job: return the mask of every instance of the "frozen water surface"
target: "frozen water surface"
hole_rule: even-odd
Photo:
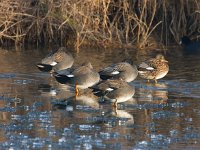
[[[32,49],[19,52],[13,50],[7,50],[7,53],[0,53],[0,59],[4,62],[1,66],[0,79],[0,149],[18,150],[25,149],[46,149],[50,150],[59,149],[84,149],[88,150],[93,149],[129,149],[140,150],[171,149],[200,149],[200,61],[199,56],[185,56],[180,53],[177,58],[176,53],[167,53],[166,57],[169,62],[170,70],[167,76],[159,81],[158,84],[148,83],[144,80],[138,78],[130,84],[135,87],[136,92],[132,100],[119,104],[117,109],[113,109],[112,104],[104,103],[94,95],[86,94],[76,98],[74,96],[74,88],[67,85],[60,85],[47,73],[40,72],[35,65],[38,62],[48,53],[48,49]],[[114,51],[86,49],[75,55],[75,65],[81,64],[88,59],[97,70],[110,64],[124,60],[127,55],[127,51],[136,64],[147,58],[154,55],[152,52],[148,54],[136,56],[134,50],[112,50]]]

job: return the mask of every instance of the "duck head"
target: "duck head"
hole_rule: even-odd
[[[162,62],[166,62],[167,63],[168,62],[162,54],[157,54],[156,57],[156,59],[161,61]]]

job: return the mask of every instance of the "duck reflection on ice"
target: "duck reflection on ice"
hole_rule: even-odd
[[[54,86],[47,84],[40,84],[38,87],[38,91],[39,91],[41,96],[46,97],[52,97],[58,99],[66,99],[73,96],[74,94],[70,91],[74,90],[74,88],[66,85],[63,85],[59,84],[59,85],[54,87]]]
[[[85,90],[81,90],[79,91],[79,95],[75,97],[76,101],[83,105],[86,105],[96,109],[99,109],[100,105],[99,107],[99,97],[97,97],[97,96],[93,94],[92,89],[87,89]]]
[[[140,87],[137,92],[137,99],[140,101],[149,101],[158,103],[165,102],[168,100],[168,88],[166,84],[162,82],[160,83],[155,84],[153,83],[149,83],[145,85],[142,85],[145,87]]]
[[[116,108],[112,108],[112,109],[103,110],[103,114],[102,112],[103,115],[104,125],[109,126],[119,126],[130,125],[134,124],[134,118],[132,114],[131,114],[126,110],[121,110]]]
[[[56,89],[54,89],[51,85],[47,84],[39,84],[38,87],[38,91],[39,91],[41,96],[46,97],[56,96],[57,92],[56,94]]]
[[[56,105],[57,109],[59,104],[59,108],[64,109],[66,109],[67,105],[70,105],[74,107],[81,106],[85,106],[90,107],[94,109],[99,109],[100,105],[99,107],[99,97],[98,97],[93,94],[91,89],[87,89],[85,90],[81,90],[79,91],[79,95],[77,96],[74,95],[74,92],[69,92],[70,97],[63,96],[65,95],[63,94],[62,93],[63,97],[62,98],[60,97],[59,96],[58,103],[55,103],[53,107],[55,108]],[[67,92],[65,91],[64,91],[65,93]],[[64,106],[61,106],[62,105]]]

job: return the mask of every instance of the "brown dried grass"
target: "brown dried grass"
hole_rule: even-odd
[[[14,43],[16,45],[30,43],[38,45],[42,44],[57,43],[60,45],[74,45],[77,50],[83,45],[110,47],[117,46],[131,46],[136,45],[141,49],[153,45],[152,38],[166,45],[172,42],[178,42],[181,36],[188,35],[193,38],[200,37],[200,0],[137,0],[135,2],[132,0],[22,0],[0,0],[0,41],[2,45]]]

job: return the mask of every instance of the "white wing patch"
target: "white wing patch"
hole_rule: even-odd
[[[74,75],[70,74],[69,75],[65,75],[70,78],[74,77]]]
[[[55,62],[53,62],[49,65],[54,66],[58,63],[54,61]]]
[[[106,91],[112,91],[115,90],[111,88],[107,88]]]
[[[145,69],[150,70],[154,70],[154,68],[152,67],[148,67]]]
[[[141,74],[142,74],[146,72],[147,71],[137,71]]]
[[[119,71],[114,71],[110,74],[116,75],[120,73]]]
[[[44,68],[44,66],[42,65],[36,65],[40,68]]]

